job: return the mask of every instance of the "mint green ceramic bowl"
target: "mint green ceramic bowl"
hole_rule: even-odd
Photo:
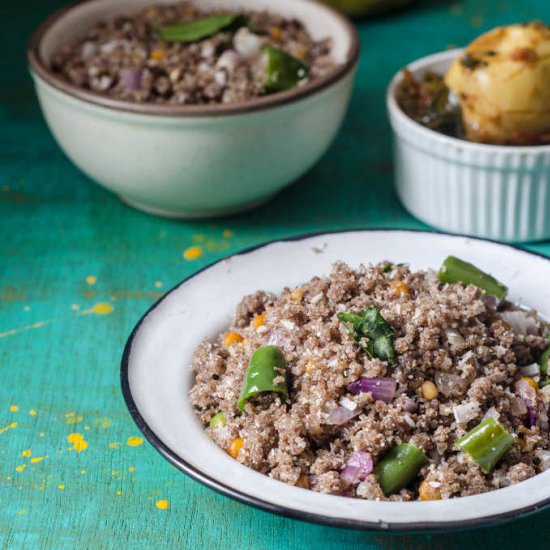
[[[78,37],[85,29],[99,20],[118,14],[138,11],[149,5],[163,3],[158,0],[89,0],[55,14],[34,33],[28,49],[29,64],[42,110],[52,132],[64,152],[84,173],[131,205],[151,213],[170,217],[195,218],[223,215],[247,209],[263,202],[306,172],[324,153],[337,133],[348,104],[357,62],[359,45],[355,29],[345,18],[327,6],[312,0],[281,0],[275,5],[268,0],[200,0],[201,8],[228,7],[232,9],[260,10],[265,9],[302,20],[313,38],[331,37],[334,58],[339,64],[331,73],[302,87],[235,105],[179,106],[138,104],[117,100],[81,89],[62,80],[49,70],[49,60],[58,47]]]

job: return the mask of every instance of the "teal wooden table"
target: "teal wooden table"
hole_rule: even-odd
[[[399,205],[392,185],[391,140],[383,102],[385,84],[394,71],[415,58],[451,46],[464,44],[483,30],[499,24],[536,19],[550,20],[550,4],[538,0],[418,1],[417,7],[394,16],[360,23],[363,52],[351,108],[339,137],[326,156],[311,172],[264,207],[240,217],[198,222],[178,222],[154,218],[125,207],[113,196],[93,184],[68,162],[52,139],[40,115],[25,66],[24,44],[33,27],[62,2],[41,0],[3,5],[0,105],[0,548],[176,548],[273,549],[325,548],[400,548],[467,549],[548,548],[550,537],[550,510],[497,528],[437,535],[393,536],[347,531],[298,522],[258,511],[214,493],[174,469],[143,440],[127,412],[119,387],[119,362],[124,342],[138,318],[164,291],[203,266],[227,254],[270,239],[312,231],[364,227],[424,228]],[[550,255],[550,243],[539,243],[528,248]]]

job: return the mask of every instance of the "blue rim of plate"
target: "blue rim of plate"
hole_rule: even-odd
[[[550,261],[548,257],[540,253],[528,250],[517,245],[489,239],[429,230],[390,228],[352,228],[308,233],[269,241],[252,246],[208,264],[184,279],[168,291],[144,313],[132,331],[126,343],[121,360],[120,380],[122,393],[127,407],[134,422],[150,444],[170,463],[188,476],[220,494],[255,508],[289,518],[325,526],[364,531],[377,531],[386,533],[429,532],[444,531],[480,527],[488,527],[523,518],[541,511],[550,506],[550,496],[543,500],[517,510],[469,520],[404,523],[383,523],[337,518],[306,512],[283,506],[276,505],[225,485],[187,462],[163,443],[147,423],[137,408],[129,385],[129,359],[134,339],[145,318],[164,300],[177,289],[206,270],[229,258],[246,255],[271,244],[305,240],[310,238],[351,232],[356,233],[397,232],[440,235],[452,237],[460,237],[475,241],[490,243],[509,248]]]

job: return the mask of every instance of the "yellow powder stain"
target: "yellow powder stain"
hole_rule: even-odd
[[[109,449],[115,449],[119,448],[122,444],[123,443],[117,442],[113,442],[109,443]]]
[[[119,472],[114,470],[112,472],[113,477],[114,476],[115,476],[119,474]]]
[[[116,493],[118,495],[122,495],[122,491],[121,490],[117,490]]]
[[[32,409],[30,410],[29,411],[29,415],[34,416],[37,414],[37,411],[33,409]]]
[[[85,280],[88,285],[92,285],[96,284],[97,280],[96,276],[90,275],[88,276],[87,276]]]
[[[85,470],[81,470],[80,474],[81,473],[83,475],[84,475],[88,472]]]
[[[100,302],[88,309],[81,311],[78,315],[96,314],[99,315],[108,315],[114,311],[114,307],[112,304],[105,302]]]
[[[22,451],[21,456],[26,457],[30,457],[32,453],[31,449],[27,449]]]
[[[131,466],[127,469],[131,472],[135,472],[136,470],[135,466]]]
[[[9,408],[10,412],[17,412],[19,409],[20,408],[16,405],[11,405]]]
[[[203,254],[203,251],[201,247],[197,246],[191,246],[184,251],[183,254],[184,259],[190,261],[200,258]]]
[[[12,429],[16,428],[18,426],[17,422],[12,422],[7,426],[3,428],[0,428],[0,434]]]
[[[202,234],[196,234],[192,236],[192,240],[195,242],[200,243],[204,242],[206,240],[206,236]]]
[[[17,465],[16,470],[17,472],[21,472],[26,468],[26,464],[22,464],[18,466]]]
[[[136,447],[142,444],[143,443],[143,439],[139,437],[129,437],[127,440],[127,445],[129,446]]]
[[[31,458],[30,462],[34,464],[43,461],[46,457],[47,459],[48,455],[43,455],[45,456]]]
[[[230,230],[227,229],[223,231],[222,234],[224,238],[230,238],[234,236],[234,232]]]
[[[156,501],[156,507],[161,510],[165,510],[169,508],[169,503],[167,500],[163,499]]]
[[[67,417],[66,423],[69,424],[74,424],[82,421],[83,420],[83,416],[78,415],[80,416],[75,416],[68,418]]]
[[[105,429],[109,428],[112,424],[112,423],[111,419],[104,417],[101,418],[96,418],[98,419],[94,420],[93,425],[98,428]]]
[[[470,18],[470,22],[471,26],[475,28],[479,28],[483,26],[484,22],[483,17],[479,16],[474,16]]]
[[[163,286],[163,285],[162,281],[155,281],[154,286],[157,288],[162,288]]]
[[[47,321],[43,321],[34,323],[17,329],[13,329],[0,333],[0,338],[4,338],[10,336],[16,335],[20,333],[40,328],[44,326],[50,322],[49,320]]]
[[[83,435],[78,433],[72,433],[67,436],[67,441],[73,445],[73,447],[69,449],[70,451],[74,450],[79,453],[84,450],[88,447],[88,442],[85,441]]]
[[[26,510],[19,510],[15,513],[17,513],[17,515],[24,515],[26,514]]]
[[[58,487],[58,489],[63,490],[65,489],[65,485],[63,484],[59,484]]]

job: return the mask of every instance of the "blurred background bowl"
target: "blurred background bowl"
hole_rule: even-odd
[[[63,80],[49,69],[49,60],[59,47],[76,39],[89,27],[100,20],[123,13],[131,13],[162,2],[158,0],[90,0],[52,15],[32,36],[28,52],[30,68],[44,116],[56,140],[67,155],[85,174],[135,207],[157,215],[186,218],[208,217],[238,212],[262,203],[298,178],[316,163],[330,145],[340,126],[349,102],[358,56],[359,43],[355,29],[342,15],[321,3],[311,0],[281,0],[274,5],[270,0],[239,0],[238,9],[265,10],[301,20],[314,39],[332,38],[333,58],[339,65],[327,75],[303,86],[240,104],[177,106],[126,102],[84,90]],[[217,8],[236,10],[234,0],[201,0],[200,9]]]
[[[498,146],[472,142],[444,135],[419,124],[403,112],[396,101],[395,93],[402,80],[401,70],[392,80],[387,93],[387,105],[394,136],[394,157],[395,179],[398,196],[407,210],[422,221],[446,231],[498,240],[520,242],[550,239],[550,145],[524,146]],[[462,50],[456,49],[421,58],[407,66],[417,79],[428,71],[444,74]]]

